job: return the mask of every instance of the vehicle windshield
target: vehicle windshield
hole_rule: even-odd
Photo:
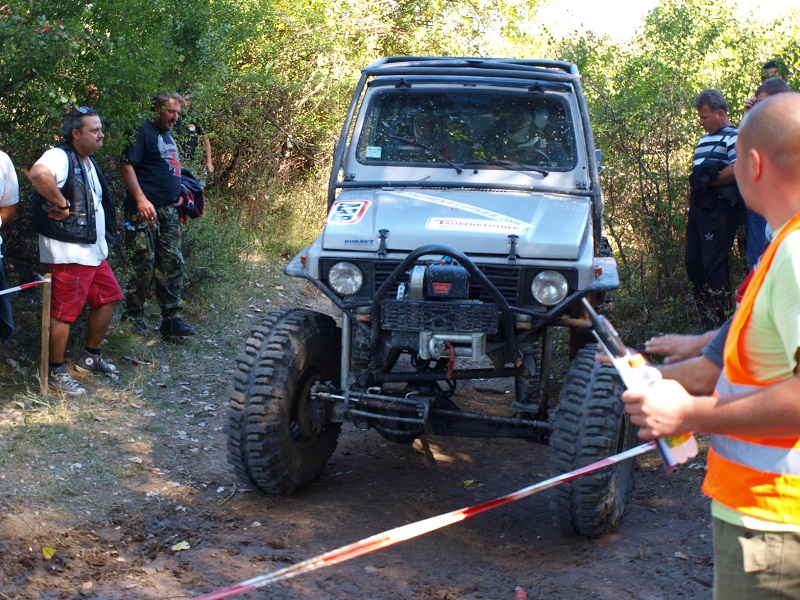
[[[490,90],[459,93],[421,90],[388,90],[373,96],[357,151],[358,160],[364,164],[434,166],[450,167],[467,163],[470,167],[506,168],[510,165],[528,166],[553,170],[569,170],[575,167],[576,155],[574,130],[566,103],[555,94],[529,93],[522,95]]]

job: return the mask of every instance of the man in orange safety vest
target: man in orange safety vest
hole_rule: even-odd
[[[714,599],[800,598],[800,374],[797,367],[800,354],[800,93],[784,93],[764,100],[750,110],[741,125],[737,142],[736,181],[749,208],[764,216],[774,233],[735,312],[725,346],[722,372],[712,396],[692,396],[674,380],[662,380],[643,391],[627,391],[622,395],[632,422],[640,427],[639,436],[644,439],[673,436],[689,431],[709,434],[708,468],[702,490],[712,499],[711,509],[714,525]]]

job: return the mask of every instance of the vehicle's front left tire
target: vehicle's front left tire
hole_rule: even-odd
[[[233,384],[229,392],[227,458],[240,478],[271,494],[288,495],[315,479],[322,471],[336,447],[341,424],[329,420],[325,406],[311,397],[311,390],[314,383],[331,381],[338,385],[340,367],[341,331],[330,316],[296,308],[270,312],[251,333],[244,350],[237,357]]]

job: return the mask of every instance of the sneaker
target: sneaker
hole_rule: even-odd
[[[195,330],[184,322],[180,317],[172,317],[174,318],[164,319],[162,322],[160,329],[161,334],[166,337],[170,336],[183,337],[191,336],[196,334]]]
[[[137,334],[142,335],[146,335],[150,333],[150,328],[147,323],[143,318],[135,316],[130,315],[127,313],[123,313],[121,321],[125,321],[130,322],[133,329]]]
[[[119,372],[115,365],[107,362],[104,359],[101,355],[96,355],[84,350],[82,354],[76,362],[75,365],[76,370],[83,372],[95,372],[110,375],[117,375]]]
[[[67,396],[81,396],[87,394],[86,390],[77,383],[67,372],[63,365],[57,369],[51,369],[48,374],[48,384],[50,388],[60,392]]]

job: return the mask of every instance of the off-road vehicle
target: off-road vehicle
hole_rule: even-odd
[[[635,445],[636,436],[623,411],[620,382],[611,367],[594,362],[595,344],[580,300],[585,296],[596,307],[619,285],[616,264],[602,235],[603,198],[599,183],[599,161],[576,65],[558,61],[469,58],[391,57],[363,69],[335,149],[328,193],[329,214],[321,235],[293,259],[284,272],[311,282],[334,304],[342,319],[303,309],[273,310],[252,332],[236,362],[228,419],[228,459],[238,475],[269,494],[290,494],[319,475],[335,449],[343,422],[361,429],[372,428],[392,442],[408,443],[423,435],[521,438],[551,445],[551,472],[561,473]],[[555,489],[552,504],[557,522],[584,535],[597,537],[621,518],[631,482],[633,463],[628,461]],[[460,406],[457,385],[461,380],[512,378],[515,390],[490,410],[478,411]],[[549,396],[553,343],[569,344],[570,365],[557,402]]]

